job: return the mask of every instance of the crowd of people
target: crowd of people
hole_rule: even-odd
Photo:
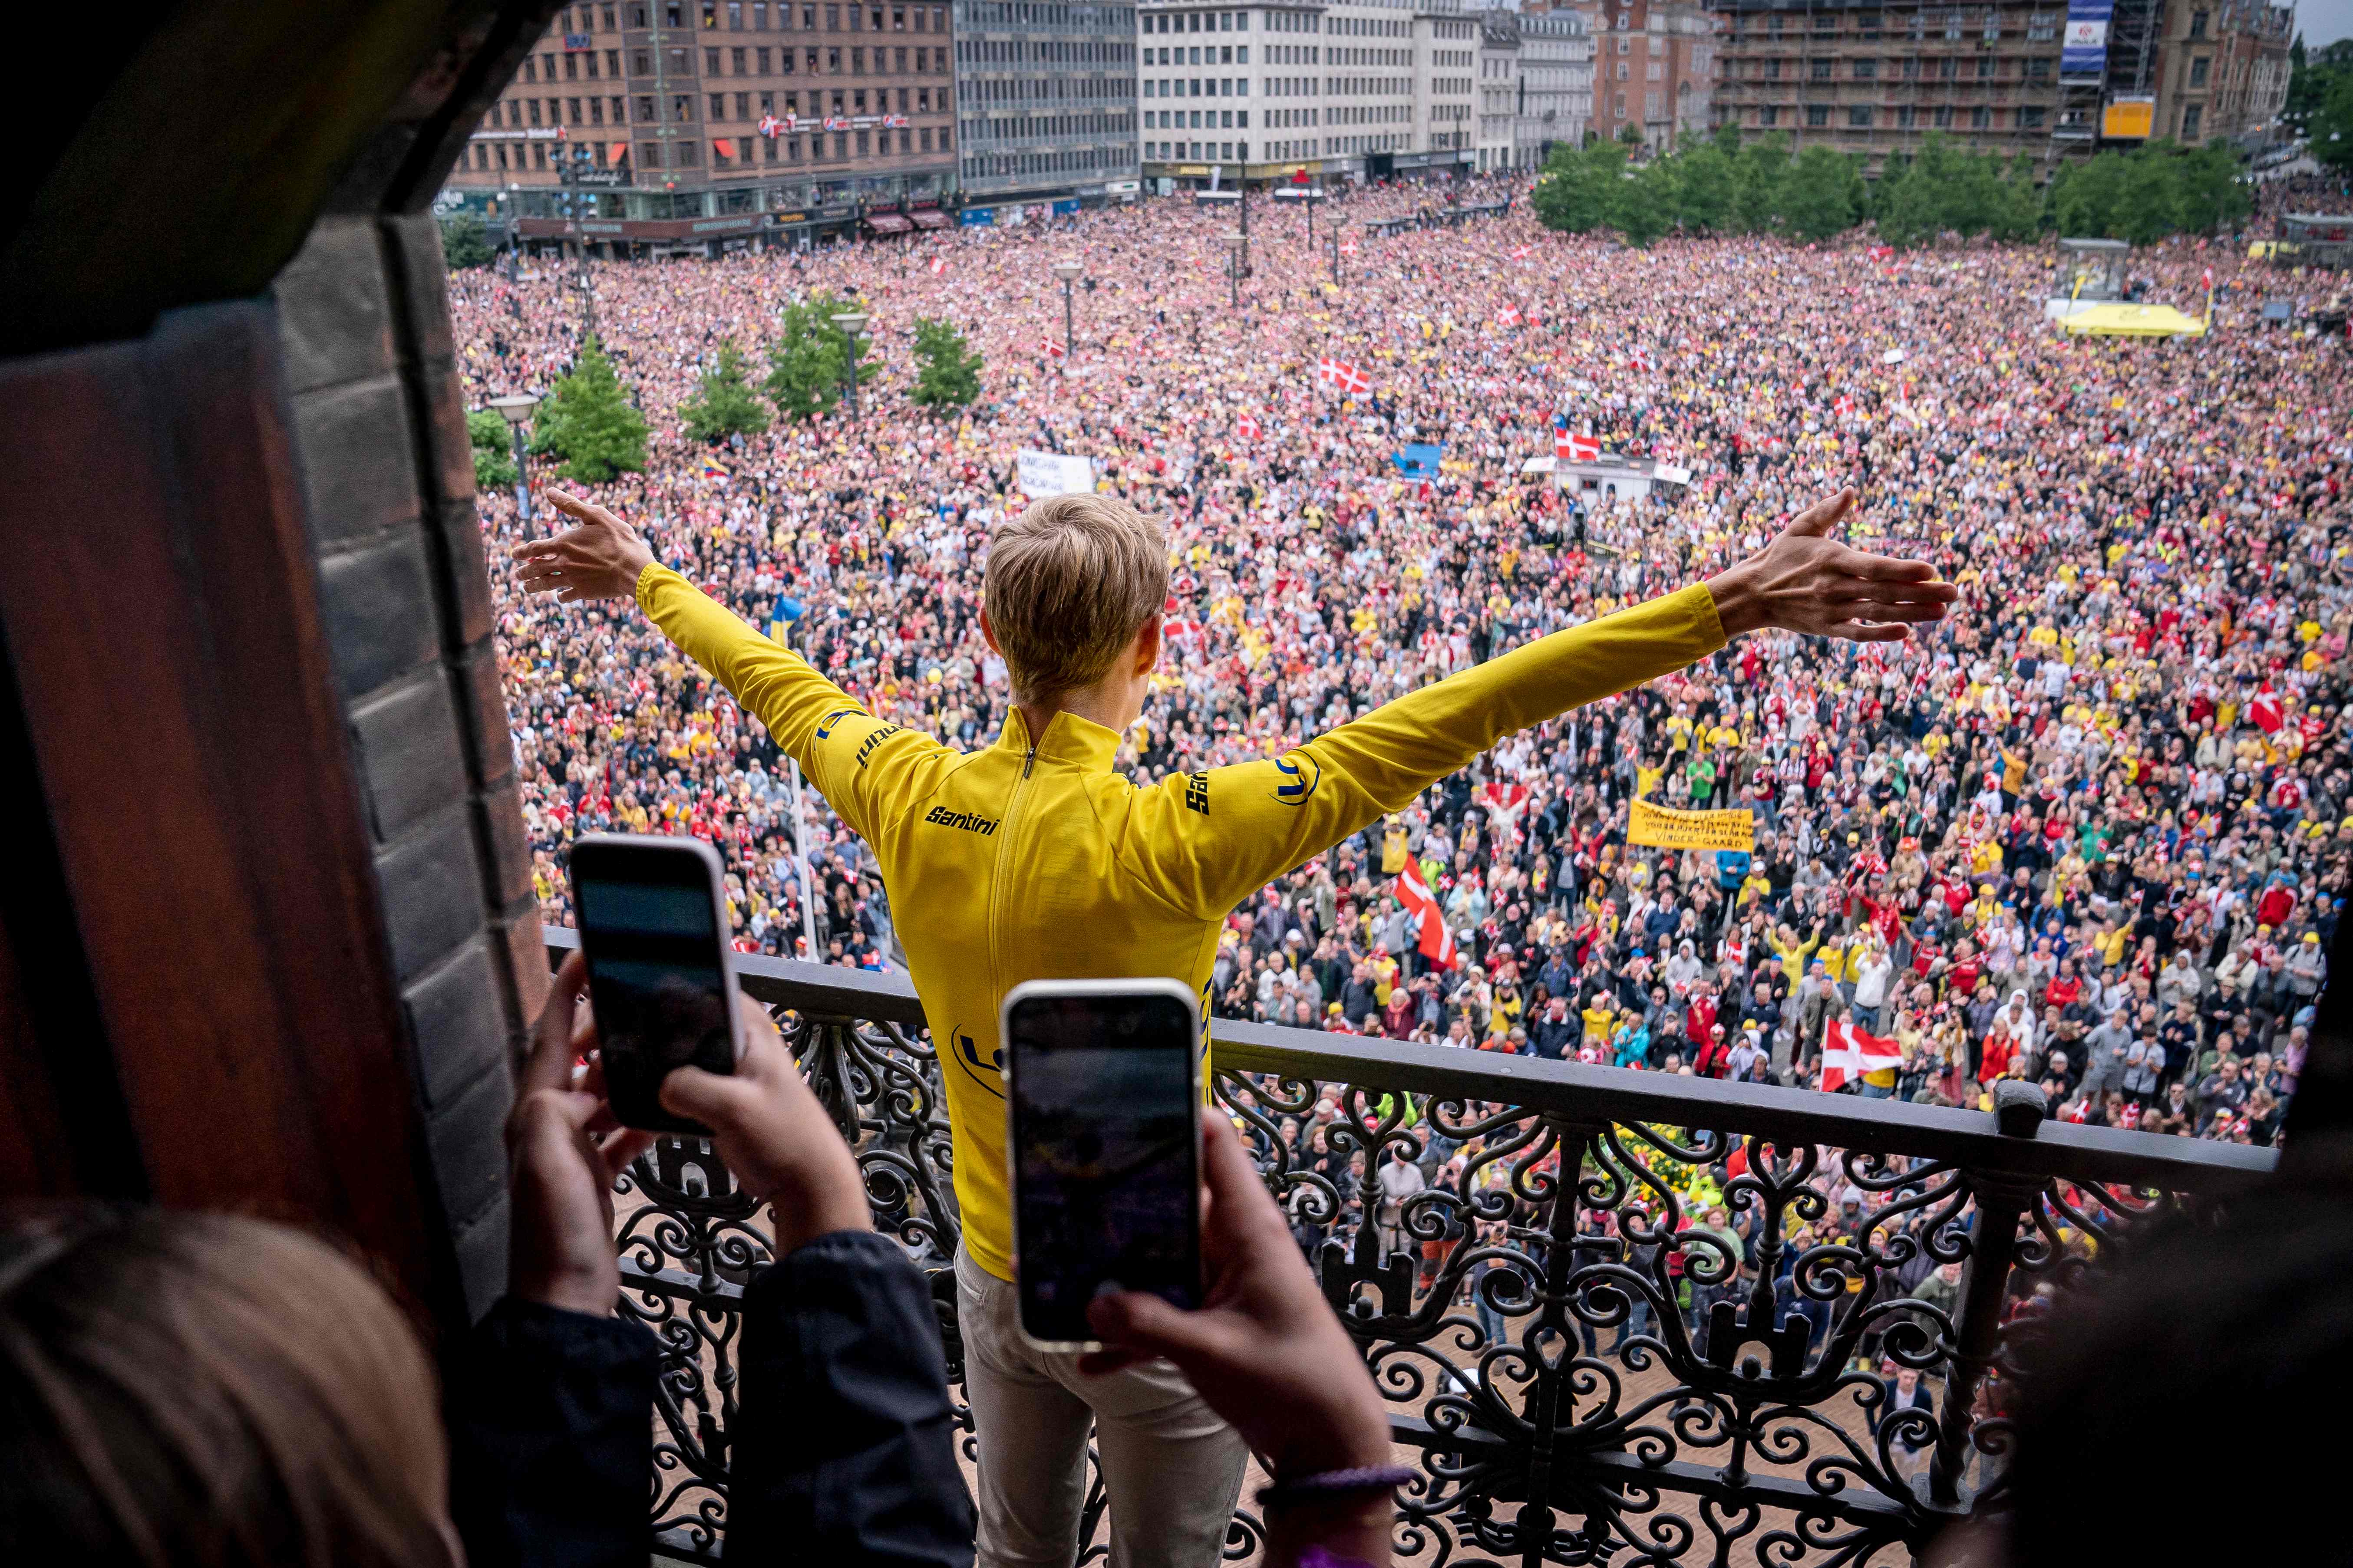
[[[1892,254],[1870,246],[1673,239],[1642,252],[1546,234],[1500,180],[1463,199],[1512,201],[1508,214],[1377,237],[1367,220],[1431,206],[1427,191],[1369,191],[1306,216],[1255,197],[1247,279],[1225,274],[1230,214],[1164,199],[1040,227],[650,265],[570,263],[457,275],[451,288],[470,398],[550,384],[575,354],[588,315],[653,429],[647,469],[587,491],[643,525],[659,555],[892,721],[970,748],[997,734],[1008,695],[976,623],[990,527],[1023,506],[1017,451],[1088,457],[1103,489],[1168,521],[1176,566],[1155,699],[1121,755],[1141,778],[1273,754],[1409,689],[1703,575],[1758,547],[1797,508],[1852,483],[1856,543],[1933,561],[1965,594],[1949,624],[1885,647],[1772,634],[1508,742],[1399,814],[1247,899],[1228,921],[1211,1000],[1220,1015],[1675,1073],[1821,1085],[1825,1037],[1894,1040],[1897,1061],[1844,1076],[1848,1092],[1984,1106],[2001,1078],[2036,1081],[2068,1119],[2242,1142],[2271,1142],[2296,1083],[2353,842],[2345,674],[2343,342],[2266,326],[2259,304],[2278,279],[2222,242],[2177,241],[2133,258],[2155,295],[2214,320],[2200,340],[2069,338],[2042,311],[2063,270],[2050,246]],[[501,644],[542,907],[568,923],[564,846],[592,829],[694,832],[721,847],[745,945],[880,969],[897,963],[892,914],[873,859],[716,685],[635,615],[529,599],[500,581]],[[712,447],[685,439],[676,414],[725,340],[758,348],[782,304],[821,289],[857,300],[874,322],[854,409]],[[985,356],[982,401],[944,418],[907,400],[917,318],[951,321]],[[1661,850],[1629,844],[1630,803],[1755,813],[1753,851]],[[1690,470],[1688,483],[1579,489],[1542,469],[1567,434],[1629,459]],[[492,562],[551,525],[483,497]],[[1398,883],[1409,865],[1436,898],[1453,952]],[[1082,263],[1068,355],[1055,259]],[[1434,473],[1398,455],[1435,444]]]

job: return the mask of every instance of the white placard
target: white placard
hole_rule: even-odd
[[[1017,456],[1017,474],[1021,491],[1033,498],[1064,494],[1093,493],[1096,486],[1092,463],[1089,458],[1034,450],[1020,450]]]

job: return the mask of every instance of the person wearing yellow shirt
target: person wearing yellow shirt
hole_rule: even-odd
[[[1635,799],[1649,799],[1660,784],[1666,772],[1665,765],[1655,765],[1646,763],[1639,763],[1636,772]]]
[[[576,524],[514,549],[521,588],[577,602],[628,598],[755,718],[876,858],[892,909],[926,912],[897,922],[912,979],[939,1045],[962,1236],[955,1270],[976,1441],[979,1561],[1066,1563],[1075,1559],[1091,1426],[1110,1496],[1114,1562],[1206,1568],[1219,1559],[1249,1456],[1240,1438],[1167,1362],[1145,1360],[1096,1377],[1019,1335],[998,1011],[1009,988],[1029,979],[1166,975],[1207,989],[1228,912],[1250,894],[1413,800],[1509,735],[1713,655],[1736,636],[1767,628],[1888,643],[1946,616],[1958,593],[1928,565],[1863,554],[1831,538],[1856,500],[1851,489],[1804,512],[1757,553],[1704,582],[1528,643],[1272,755],[1145,784],[1113,771],[1123,734],[1141,715],[1162,647],[1170,552],[1165,527],[1100,493],[1046,498],[993,530],[982,587],[981,631],[1007,667],[1010,700],[997,741],[967,754],[881,716],[661,564],[621,518],[558,491],[549,499]],[[1325,1468],[1387,1463],[1381,1451],[1335,1457]]]
[[[2004,795],[2013,800],[2023,790],[2029,765],[2029,757],[2022,752],[2006,745],[2001,748],[2002,773],[2000,788]]]
[[[1693,721],[1679,704],[1675,710],[1665,721],[1663,726],[1671,752],[1680,752],[1687,750],[1690,745],[1694,726]]]
[[[1794,929],[1785,923],[1777,927],[1768,940],[1768,947],[1780,961],[1788,982],[1793,987],[1802,981],[1809,959],[1820,944],[1820,935],[1799,941]]]
[[[1409,856],[1407,829],[1393,816],[1385,826],[1382,843],[1382,870],[1384,875],[1394,876],[1404,869]]]

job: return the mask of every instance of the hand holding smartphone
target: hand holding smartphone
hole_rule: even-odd
[[[1005,1042],[1014,1240],[1020,1332],[1031,1344],[1052,1352],[1101,1349],[1087,1319],[1089,1306],[1106,1288],[1145,1293],[1188,1311],[1202,1301],[1199,1016],[1194,994],[1174,980],[1036,981],[1015,987],[1003,1003],[1000,1038]]]
[[[600,1038],[604,1084],[615,1117],[626,1127],[669,1133],[708,1135],[707,1126],[663,1109],[659,1099],[664,1078],[686,1065],[721,1076],[733,1073],[744,1041],[720,860],[711,846],[694,838],[594,834],[574,843],[570,864],[580,936]]]

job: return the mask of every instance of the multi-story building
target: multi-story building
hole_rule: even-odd
[[[1568,9],[1530,10],[1519,16],[1521,89],[1514,126],[1515,164],[1525,167],[1541,164],[1556,145],[1581,146],[1592,111],[1595,41],[1582,15]]]
[[[2002,154],[2052,155],[2071,138],[2094,134],[2089,120],[2068,121],[2060,79],[2064,0],[1998,0],[1968,7],[1884,3],[1881,0],[1715,0],[1718,75],[1714,118],[1749,135],[1785,132],[1797,148],[1820,144],[1880,160],[1891,153],[1911,153],[1932,130]]]
[[[2252,147],[2266,142],[2284,105],[2290,72],[2289,53],[2295,25],[2295,6],[2269,5],[2263,0],[2178,0],[2164,11],[2154,79],[2153,132],[2188,144],[2232,140]]]
[[[1630,127],[1652,150],[1666,150],[1684,132],[1704,130],[1710,121],[1715,51],[1714,22],[1694,0],[1582,0],[1572,7],[1584,16],[1595,42],[1591,128],[1600,137],[1619,137]]]
[[[1477,92],[1474,154],[1479,171],[1500,170],[1515,166],[1516,115],[1522,92],[1520,17],[1515,12],[1490,6],[1478,12]]]
[[[1417,120],[1429,150],[1421,155],[1424,164],[1469,166],[1474,157],[1477,58],[1480,30],[1477,19],[1455,0],[1421,0],[1415,13]]]
[[[565,6],[472,138],[447,184],[449,194],[513,219],[522,238],[633,249],[807,242],[864,227],[885,234],[943,223],[937,209],[954,177],[949,5],[904,0],[623,0]]]
[[[1014,0],[954,0],[957,35],[955,63],[962,142],[958,178],[969,215],[997,202],[1072,200],[1131,191],[1137,177],[1137,9],[1129,4],[1018,3]]]
[[[1467,168],[1472,164],[1479,25],[1457,0],[1302,0],[1240,10],[1207,9],[1182,0],[1144,0],[1138,10],[1143,173],[1168,188],[1277,180],[1355,181]]]

